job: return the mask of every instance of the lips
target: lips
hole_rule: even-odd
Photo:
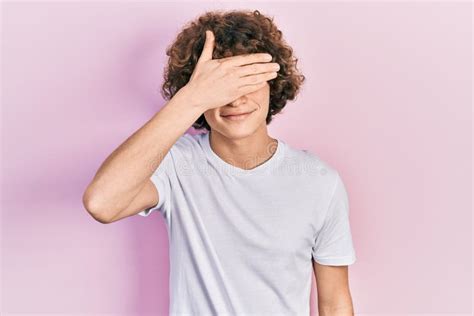
[[[224,117],[235,116],[246,114],[253,112],[251,111],[249,112],[233,113],[224,115],[220,115]]]
[[[255,111],[251,111],[249,112],[244,112],[232,114],[220,115],[224,118],[228,120],[236,121],[238,120],[242,120],[246,118],[252,113]]]

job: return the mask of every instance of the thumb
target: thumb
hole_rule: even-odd
[[[212,58],[214,46],[214,35],[212,31],[208,30],[206,30],[206,36],[204,46],[200,57],[197,63],[205,61],[213,59]]]

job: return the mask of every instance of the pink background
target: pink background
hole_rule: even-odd
[[[162,315],[168,312],[168,245],[164,221],[158,213],[146,218],[135,216],[110,225],[97,223],[85,211],[81,203],[82,193],[102,161],[127,137],[146,122],[164,103],[158,92],[165,60],[165,50],[184,23],[211,9],[258,9],[274,18],[299,60],[299,66],[308,79],[301,93],[269,126],[270,133],[297,148],[309,149],[335,166],[344,178],[350,196],[352,229],[358,260],[350,269],[350,283],[356,313],[362,315],[441,313],[470,314],[472,298],[472,203],[471,16],[471,3],[440,3],[407,2],[271,3],[139,3],[4,3],[2,17],[2,177],[2,314],[27,313]],[[313,314],[316,306],[313,292]]]

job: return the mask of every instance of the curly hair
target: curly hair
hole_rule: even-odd
[[[280,67],[276,78],[268,81],[270,88],[270,100],[269,109],[266,119],[267,126],[272,120],[273,116],[281,111],[285,106],[288,100],[294,100],[305,78],[297,69],[297,58],[293,56],[293,49],[282,39],[282,33],[273,22],[273,18],[269,18],[258,11],[240,10],[224,11],[216,10],[206,12],[195,20],[187,23],[170,46],[166,50],[166,54],[169,58],[164,73],[164,82],[161,88],[161,94],[165,100],[170,100],[181,88],[187,84],[191,76],[202,51],[205,41],[205,30],[212,30],[215,36],[215,47],[213,51],[213,59],[223,58],[242,54],[257,53],[268,53],[273,56],[272,61],[278,63]],[[210,130],[203,113],[191,126],[196,129],[205,129]]]

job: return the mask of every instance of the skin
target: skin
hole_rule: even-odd
[[[277,148],[269,145],[277,141],[268,135],[266,117],[269,107],[269,84],[264,87],[244,96],[224,107],[212,109],[205,112],[205,118],[211,128],[211,147],[218,155],[229,163],[244,169],[251,169],[269,159],[275,151],[266,151],[265,148]],[[354,315],[348,279],[348,266],[333,266],[321,265],[312,259],[313,269],[317,281],[318,303],[318,312],[320,316],[345,315]],[[230,122],[221,117],[222,113],[243,113],[253,111],[245,120]]]
[[[313,260],[312,259],[314,273],[316,280],[318,300],[318,312],[320,316],[345,316],[354,315],[354,312],[348,277],[348,266],[338,266],[322,265]]]
[[[213,32],[207,32],[204,48],[188,83],[183,87],[147,122],[111,153],[101,165],[83,195],[83,204],[88,213],[96,220],[105,224],[114,222],[137,213],[158,203],[159,195],[150,178],[172,146],[204,112],[215,116],[215,108],[234,108],[242,99],[249,100],[263,92],[253,93],[269,85],[267,81],[276,77],[278,64],[270,62],[272,58],[269,54],[259,53],[235,56],[219,59],[212,59],[214,40]],[[236,132],[223,128],[223,122],[214,124],[218,119],[214,120],[209,118],[222,134],[216,133],[218,138],[221,134],[228,140],[239,134],[240,138],[228,143],[211,141],[217,153],[244,141],[248,143],[250,138],[241,138],[252,134],[253,125],[249,128],[240,129]],[[260,141],[262,137],[251,137]],[[257,135],[263,135],[260,129]]]
[[[163,108],[112,152],[101,165],[83,194],[83,204],[88,213],[100,223],[108,224],[136,214],[145,209],[156,205],[159,200],[159,193],[150,178],[172,146],[203,113],[211,128],[210,141],[212,150],[224,160],[237,167],[244,169],[252,169],[268,160],[274,153],[277,140],[269,136],[265,120],[269,107],[269,86],[268,81],[276,77],[279,64],[271,63],[271,55],[260,53],[235,56],[219,59],[211,59],[215,41],[212,32],[206,32],[206,39],[203,50],[189,82],[174,95]],[[347,267],[322,266],[313,262],[318,286],[319,315],[352,315],[352,305],[348,286]],[[249,112],[253,112],[243,120],[235,121],[224,119],[223,114]]]
[[[229,163],[242,169],[252,169],[270,159],[276,149],[277,140],[269,136],[265,119],[269,109],[269,94],[270,88],[267,83],[264,87],[254,92],[245,95],[225,106],[208,110],[204,113],[206,120],[211,128],[211,135],[210,139],[211,147],[216,154]],[[244,119],[236,121],[227,120],[222,115],[233,113],[245,113],[251,111],[251,114]]]

